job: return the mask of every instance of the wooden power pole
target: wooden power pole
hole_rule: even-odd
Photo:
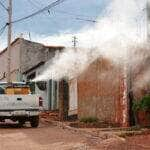
[[[10,83],[11,81],[11,38],[12,34],[11,36],[12,32],[12,0],[8,0],[8,24],[7,22],[8,26],[8,46],[7,50],[8,54],[8,59],[7,57],[8,61],[7,59],[8,62],[7,63],[7,82]]]
[[[146,17],[147,21],[147,42],[150,42],[150,26],[149,28],[150,20],[150,0],[147,0],[146,12],[147,14],[146,13],[147,17],[146,15],[147,19]]]

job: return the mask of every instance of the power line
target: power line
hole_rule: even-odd
[[[35,16],[41,13],[54,7],[64,2],[65,1],[67,0],[58,0],[56,1],[41,9],[25,17],[19,19],[11,22],[12,23],[16,23],[27,19]]]
[[[70,16],[74,16],[70,18],[72,18],[73,19],[83,21],[91,22],[96,23],[97,21],[93,19],[87,19],[91,16],[86,16],[77,14],[71,13],[64,11],[56,11],[54,12],[66,14]],[[85,18],[80,18],[82,17],[87,17]]]
[[[35,0],[33,3],[32,0],[26,0],[37,9],[39,9],[41,5],[41,4],[38,0],[35,4]],[[59,24],[52,18],[51,19],[51,23],[52,21],[55,25],[55,26]],[[48,14],[49,16],[51,14],[49,9],[48,12],[49,13],[45,12],[46,13],[42,12],[46,15]],[[38,3],[38,4],[37,5],[37,3]],[[40,5],[40,6],[39,7],[39,5]]]
[[[30,0],[27,0],[29,3],[38,9],[40,8],[35,4],[35,3]]]
[[[79,18],[74,18],[77,20],[85,21],[89,22],[98,23],[96,22],[98,21],[89,19]]]
[[[0,30],[0,37],[2,35],[5,30],[7,26],[7,22]]]
[[[39,1],[35,2],[35,0],[34,1],[30,0],[27,0],[28,2],[29,3],[35,7],[35,8],[39,10],[41,5],[41,3]],[[51,23],[52,21],[55,25],[55,27],[59,25],[58,24],[52,17],[51,19]],[[50,15],[51,13],[49,9],[48,12],[43,12],[43,16],[45,14],[46,15]]]
[[[40,9],[41,4],[38,2],[38,4],[34,2],[32,2],[32,0],[26,0],[38,10]],[[49,13],[49,10],[48,10],[48,13]],[[45,14],[47,14],[46,11]],[[38,4],[39,4],[39,5]],[[39,6],[40,5],[40,6]]]
[[[64,11],[56,10],[58,11],[54,10],[56,13],[66,14],[67,15],[72,16],[74,17],[70,17],[73,19],[83,21],[91,22],[95,23],[98,21],[91,19],[87,19],[91,17],[89,16],[81,15],[68,12]],[[33,2],[30,0],[27,1],[35,7],[38,8],[37,4]],[[50,10],[48,10],[49,15],[50,14]],[[85,17],[83,18],[80,17]]]
[[[78,14],[68,12],[59,10],[53,10],[57,13],[61,13],[72,16],[79,17],[83,17],[90,18],[92,16],[89,16]]]
[[[60,13],[66,14],[71,16],[82,17],[90,18],[91,16],[84,15],[80,14],[72,13],[71,11],[71,13],[66,11],[60,10],[54,10],[55,12]],[[35,3],[35,0],[33,3],[32,0],[27,0],[37,8],[39,7],[37,6],[42,4],[38,1]],[[38,4],[37,5],[37,3],[38,3]]]
[[[8,8],[6,8],[6,7],[0,0],[0,4],[8,13]]]

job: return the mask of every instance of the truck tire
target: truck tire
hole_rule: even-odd
[[[38,127],[39,123],[39,116],[33,116],[35,117],[31,117],[30,121],[31,127],[36,128]]]
[[[25,124],[25,120],[18,120],[19,124],[20,128],[21,127]]]

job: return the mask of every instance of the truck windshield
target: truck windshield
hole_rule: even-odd
[[[28,85],[21,83],[10,83],[12,84],[4,83],[0,83],[0,94],[8,94],[9,95],[22,94],[20,95],[25,94],[23,95],[27,94],[30,94],[31,93],[30,88]]]
[[[5,94],[5,89],[2,87],[0,87],[0,94]]]

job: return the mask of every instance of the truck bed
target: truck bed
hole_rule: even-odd
[[[0,111],[5,111],[20,110],[39,110],[39,100],[37,95],[0,95]]]

